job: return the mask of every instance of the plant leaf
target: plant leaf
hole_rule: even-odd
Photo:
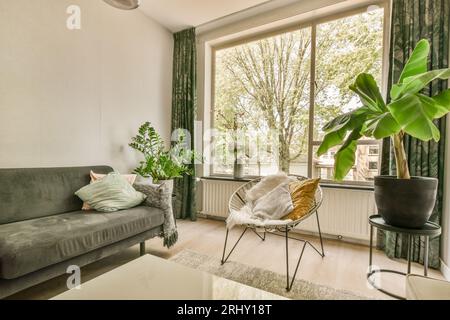
[[[408,77],[401,83],[394,85],[393,86],[390,93],[392,100],[397,100],[409,94],[414,94],[420,92],[424,88],[431,82],[438,79],[445,80],[450,78],[450,69],[439,69],[420,74],[415,76]]]
[[[357,142],[362,136],[361,131],[363,127],[362,126],[353,130],[342,147],[338,151],[335,156],[335,164],[334,168],[335,170],[334,174],[337,181],[342,181],[351,169],[355,163],[356,154],[357,146]]]
[[[326,124],[322,129],[325,132],[329,132],[338,130],[348,125],[350,121],[355,121],[357,117],[364,117],[366,118],[374,112],[367,107],[364,106],[357,109],[347,113],[338,116]],[[352,129],[356,127],[354,125]]]
[[[329,149],[333,148],[335,146],[339,145],[343,142],[346,137],[347,132],[347,128],[345,127],[338,130],[327,133],[318,149],[317,154],[318,156],[322,156],[323,154],[327,153]]]
[[[373,111],[376,112],[386,112],[386,105],[384,101],[379,88],[373,76],[369,74],[365,73],[361,73],[357,78],[354,84],[350,86],[350,89],[356,93],[360,98],[362,103]]]
[[[334,130],[328,132],[325,136],[317,152],[317,155],[320,156],[326,153],[330,149],[336,146],[341,144],[345,139],[347,135],[347,132],[362,126],[365,122],[370,113],[368,108],[362,107],[344,115],[343,116],[342,121],[337,121],[335,124]]]
[[[427,39],[421,39],[417,44],[410,57],[403,70],[398,83],[402,83],[406,78],[424,73],[427,71],[428,60],[428,56],[430,52],[430,45]]]
[[[353,112],[349,112],[338,116],[326,124],[322,129],[325,132],[336,131],[340,129],[346,125],[350,120]]]
[[[450,89],[448,89],[431,98],[424,96],[422,97],[427,98],[433,100],[435,109],[433,110],[432,115],[433,119],[438,119],[444,116],[448,113],[450,112]]]
[[[389,111],[378,116],[372,121],[368,124],[368,128],[364,133],[365,136],[373,137],[378,140],[391,136],[391,135],[399,133],[401,129],[401,127]]]
[[[439,130],[436,127],[432,120],[433,120],[435,116],[442,113],[442,107],[431,98],[421,95],[407,95],[401,99],[393,102],[387,106],[397,122],[405,132],[414,137],[424,141],[428,141],[432,139],[439,142],[440,136]]]

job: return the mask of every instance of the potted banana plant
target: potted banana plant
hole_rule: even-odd
[[[390,94],[390,103],[386,103],[373,76],[366,73],[360,74],[350,89],[356,93],[360,98],[362,106],[354,111],[341,115],[326,124],[324,128],[326,135],[317,152],[319,156],[324,154],[331,148],[342,145],[335,155],[334,173],[336,181],[343,180],[355,163],[357,145],[357,141],[364,137],[371,137],[376,139],[391,138],[395,155],[397,176],[375,176],[375,198],[378,211],[387,223],[395,226],[409,228],[420,228],[429,220],[436,202],[438,180],[433,178],[419,177],[411,177],[404,145],[404,138],[406,134],[423,141],[440,140],[440,132],[432,121],[444,117],[450,110],[450,90],[446,90],[437,95],[430,97],[421,92],[434,80],[445,80],[450,78],[450,69],[441,69],[428,71],[428,58],[430,51],[430,43],[426,40],[421,40],[417,45],[402,72],[398,83],[393,85]]]

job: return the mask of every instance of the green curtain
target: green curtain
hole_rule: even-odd
[[[174,34],[173,82],[172,111],[172,133],[179,129],[187,130],[190,134],[190,142],[192,150],[194,150],[194,125],[197,101],[196,97],[197,93],[197,70],[196,33],[194,27]],[[174,191],[175,196],[174,211],[176,218],[196,220],[195,191],[195,173],[191,176],[187,176],[175,180]],[[193,164],[192,168],[195,172],[195,167]]]
[[[401,72],[417,42],[424,38],[429,40],[431,45],[431,60],[428,66],[433,69],[448,68],[449,46],[450,0],[393,0],[390,58],[389,91],[392,84],[397,82]],[[446,118],[436,121],[442,137],[440,143],[430,142],[423,142],[408,136],[405,141],[405,147],[407,152],[411,175],[439,178],[438,200],[430,220],[439,224],[441,223],[443,194]],[[407,254],[407,245],[406,238],[396,234],[380,232],[378,236],[379,246],[392,258],[405,258]],[[382,174],[395,175],[395,162],[389,138],[383,142],[382,167]],[[430,257],[430,266],[437,269],[440,264],[440,239],[431,240]],[[424,243],[420,238],[414,239],[413,258],[415,262],[423,263]],[[448,88],[446,81],[435,81],[425,91],[432,96]]]

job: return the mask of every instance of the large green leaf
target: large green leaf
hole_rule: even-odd
[[[348,125],[350,121],[354,121],[356,117],[362,116],[366,117],[374,113],[367,107],[361,107],[357,109],[347,113],[341,115],[328,122],[322,129],[325,132],[329,132],[338,130]]]
[[[418,42],[403,70],[398,83],[403,83],[404,80],[409,77],[418,75],[426,72],[428,63],[428,57],[430,50],[430,45],[427,39],[423,39]]]
[[[362,137],[361,133],[362,127],[357,127],[359,128],[354,129],[347,139],[343,146],[338,151],[335,156],[335,179],[338,181],[342,181],[354,165],[355,164],[357,145],[357,141]]]
[[[434,108],[432,114],[433,119],[438,119],[444,116],[449,112],[450,112],[450,88],[431,98],[423,96],[430,99],[435,103]]]
[[[450,69],[440,69],[438,70],[431,71],[414,76],[404,79],[403,83],[397,84],[393,86],[390,93],[392,100],[397,100],[409,94],[414,94],[420,92],[424,88],[431,82],[438,79],[445,80],[450,78]]]
[[[383,112],[387,111],[385,103],[382,96],[379,88],[373,76],[369,74],[365,73],[361,73],[357,78],[354,84],[350,86],[351,90],[358,94],[364,106],[366,106],[375,112]]]
[[[347,132],[352,130],[363,125],[370,114],[371,114],[367,108],[362,107],[350,113],[345,114],[340,117],[335,118],[334,122],[327,124],[328,128],[333,128],[333,130],[328,132],[325,136],[317,152],[317,155],[320,156],[326,153],[331,148],[341,144],[345,139],[347,135]]]
[[[333,148],[335,146],[342,144],[342,143],[346,137],[347,133],[347,129],[345,128],[341,128],[341,129],[334,131],[331,132],[325,135],[324,139],[318,149],[317,154],[318,156],[322,156],[323,154],[327,153],[329,149]]]
[[[388,107],[395,119],[405,132],[414,137],[424,141],[428,141],[432,139],[439,141],[440,137],[440,133],[439,131],[432,121],[436,115],[443,113],[442,108],[434,99],[418,94],[414,95],[410,94],[399,100],[395,101],[388,105]]]
[[[376,117],[376,118],[369,122],[368,127],[364,134],[369,137],[373,137],[379,140],[391,136],[391,135],[399,133],[401,129],[401,127],[398,123],[394,118],[390,112],[386,112]]]
[[[350,120],[353,112],[349,112],[338,116],[326,124],[322,129],[325,132],[336,131],[340,129],[346,125]]]

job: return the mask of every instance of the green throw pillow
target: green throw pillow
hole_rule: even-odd
[[[126,179],[124,179],[119,173],[112,173],[97,181],[82,188],[75,193],[80,199],[89,204],[91,208],[101,212],[113,212],[132,208],[142,203],[147,198],[144,194],[135,190]]]

